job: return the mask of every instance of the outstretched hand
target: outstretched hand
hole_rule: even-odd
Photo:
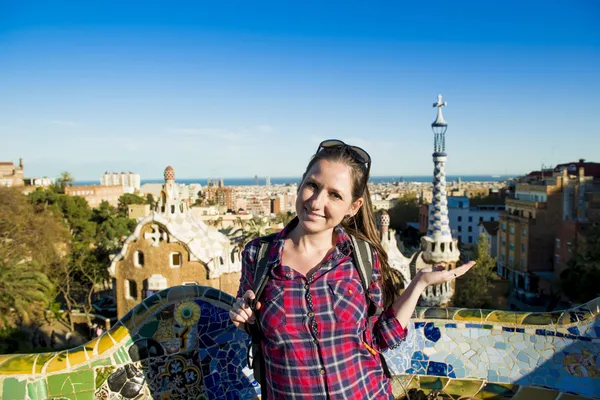
[[[439,284],[450,281],[459,277],[466,273],[475,265],[476,261],[471,261],[463,265],[454,269],[448,270],[442,265],[435,266],[422,269],[419,272],[420,277],[419,278],[422,283],[427,286],[430,285]]]

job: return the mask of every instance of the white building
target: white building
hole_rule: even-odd
[[[110,172],[105,172],[101,179],[101,186],[122,186],[125,193],[134,193],[140,191],[141,180],[140,175],[132,172],[127,173],[123,172],[119,174],[115,172],[109,173]]]

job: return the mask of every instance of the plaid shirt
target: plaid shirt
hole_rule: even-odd
[[[265,336],[262,344],[266,365],[269,399],[393,399],[390,381],[385,375],[378,355],[373,355],[363,343],[367,343],[373,348],[379,350],[395,347],[406,337],[407,331],[398,322],[391,307],[378,317],[368,317],[366,298],[359,274],[352,258],[352,244],[349,236],[341,226],[336,227],[337,245],[312,276],[306,277],[280,262],[286,236],[296,223],[296,219],[276,236],[268,251],[268,262],[271,269],[270,276],[260,300],[262,305],[258,318]],[[256,239],[247,244],[243,256],[242,272],[238,297],[253,288],[254,269],[260,243]],[[374,253],[373,278],[370,288],[370,300],[381,307],[383,302],[382,298],[380,265]]]

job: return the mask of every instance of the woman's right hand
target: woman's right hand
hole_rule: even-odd
[[[239,329],[246,330],[246,324],[255,324],[255,316],[253,311],[250,305],[255,298],[255,293],[251,290],[247,290],[241,299],[238,297],[229,312],[230,317],[234,325]],[[256,310],[259,310],[261,307],[261,302],[256,302]]]

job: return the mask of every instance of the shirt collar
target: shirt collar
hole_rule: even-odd
[[[281,265],[281,258],[285,239],[288,235],[297,225],[299,221],[298,217],[294,217],[275,237],[269,251],[269,258],[268,262],[272,268],[273,267]],[[334,229],[336,237],[336,249],[334,252],[338,251],[345,256],[351,255],[352,251],[352,242],[350,236],[340,223]]]

